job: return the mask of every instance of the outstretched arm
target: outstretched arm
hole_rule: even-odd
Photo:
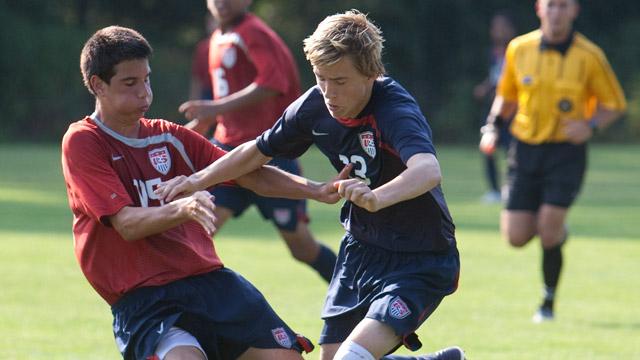
[[[158,185],[155,192],[158,197],[168,202],[179,196],[183,196],[191,194],[199,190],[203,190],[215,185],[229,180],[234,179],[258,169],[263,165],[267,163],[271,158],[263,155],[257,147],[255,140],[243,144],[237,147],[233,150],[203,169],[189,176],[179,176]]]
[[[342,180],[337,182],[338,190],[340,196],[371,212],[375,212],[400,202],[414,198],[423,194],[437,186],[441,180],[441,174],[439,164],[435,156],[429,153],[419,153],[410,157],[407,163],[407,168],[399,175],[387,183],[373,190],[361,181],[357,179]]]
[[[337,202],[340,198],[335,185],[337,181],[348,179],[352,166],[350,163],[344,167],[338,175],[329,181],[324,183],[315,182],[306,178],[292,174],[271,166],[265,166],[253,172],[236,179],[236,182],[241,186],[249,189],[263,196],[276,197],[281,197],[293,199],[313,199],[317,201],[333,204]]]

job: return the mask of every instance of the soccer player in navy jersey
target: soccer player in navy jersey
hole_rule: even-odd
[[[403,345],[415,351],[422,345],[414,332],[436,309],[444,297],[457,289],[460,262],[454,234],[455,228],[440,187],[441,174],[427,122],[414,98],[393,79],[383,76],[385,72],[381,57],[383,39],[380,30],[360,12],[354,10],[327,17],[304,42],[304,51],[315,73],[317,84],[290,105],[275,125],[253,141],[241,145],[214,164],[188,177],[179,177],[160,185],[155,194],[167,201],[254,170],[276,156],[297,158],[314,143],[337,170],[350,166],[352,178],[338,182],[338,191],[345,200],[340,219],[346,231],[341,244],[336,267],[329,288],[322,316],[325,322],[320,339],[322,360],[391,359],[464,359],[464,352],[456,346],[433,354],[415,357],[388,355]]]
[[[154,194],[154,186],[175,176],[192,174],[223,156],[225,152],[197,133],[168,121],[143,118],[152,101],[149,60],[151,48],[145,39],[134,30],[113,26],[98,30],[86,43],[81,53],[81,70],[85,84],[96,99],[95,113],[69,126],[62,143],[62,165],[70,206],[74,216],[73,227],[75,255],[87,280],[111,307],[114,318],[113,331],[118,348],[124,359],[169,360],[186,359],[303,359],[298,352],[311,350],[310,342],[295,333],[276,314],[258,290],[238,274],[224,267],[210,238],[215,229],[214,204],[209,193],[202,190],[168,204]],[[235,183],[267,196],[285,196],[293,198],[312,198],[331,203],[339,201],[334,184],[315,184],[267,165],[236,179]]]

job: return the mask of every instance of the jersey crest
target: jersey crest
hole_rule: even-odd
[[[150,162],[157,171],[164,175],[167,174],[171,167],[171,158],[168,150],[166,146],[151,150],[148,153]]]
[[[376,148],[375,143],[374,136],[373,132],[369,131],[359,133],[359,137],[360,143],[363,149],[371,158],[375,158],[376,154]]]
[[[271,330],[273,336],[276,342],[280,345],[285,348],[291,348],[292,344],[291,340],[286,332],[283,327],[279,327]]]
[[[388,307],[388,311],[391,317],[398,319],[403,319],[410,315],[411,311],[404,301],[399,297],[395,297],[391,302]]]

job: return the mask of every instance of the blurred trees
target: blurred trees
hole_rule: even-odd
[[[18,1],[0,0],[0,85],[0,114],[3,120],[0,141],[59,141],[69,122],[79,119],[93,110],[93,99],[83,87],[79,70],[79,54],[84,42],[96,29],[113,24],[134,27],[149,39],[156,52],[152,60],[154,103],[148,116],[182,122],[176,107],[187,98],[191,51],[194,45],[204,34],[205,1],[153,0],[76,0],[58,1],[28,0]],[[400,0],[392,2],[384,0],[255,0],[251,9],[273,26],[289,45],[297,60],[305,87],[313,84],[312,74],[302,52],[302,42],[325,16],[355,8],[367,13],[381,27],[386,38],[384,60],[389,74],[401,82],[417,99],[431,122],[437,141],[477,141],[478,120],[484,116],[482,106],[473,101],[471,88],[486,76],[489,19],[496,10],[507,9],[514,14],[520,34],[536,28],[538,24],[534,11],[534,1],[486,0]],[[640,50],[640,7],[635,0],[581,0],[582,11],[575,27],[603,48],[625,89],[630,106],[629,114],[606,136],[638,141],[640,137]]]

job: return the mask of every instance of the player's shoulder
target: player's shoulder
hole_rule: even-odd
[[[376,102],[375,107],[376,111],[391,111],[397,114],[405,110],[413,112],[417,110],[418,106],[417,102],[413,96],[397,81],[390,77],[383,77],[378,79],[374,82],[373,93],[374,101]]]
[[[88,116],[80,120],[74,122],[70,124],[67,130],[63,136],[63,147],[67,146],[72,143],[76,144],[80,142],[90,141],[90,139],[95,139],[98,135],[97,130],[98,128],[96,124],[92,122],[91,118]]]
[[[596,44],[585,36],[578,32],[574,32],[574,41],[573,46],[577,49],[584,52],[589,55],[599,60],[604,59],[605,57],[604,51]]]
[[[524,48],[539,47],[541,42],[542,37],[542,33],[540,29],[536,29],[528,33],[518,36],[511,40],[509,47],[516,49]]]

